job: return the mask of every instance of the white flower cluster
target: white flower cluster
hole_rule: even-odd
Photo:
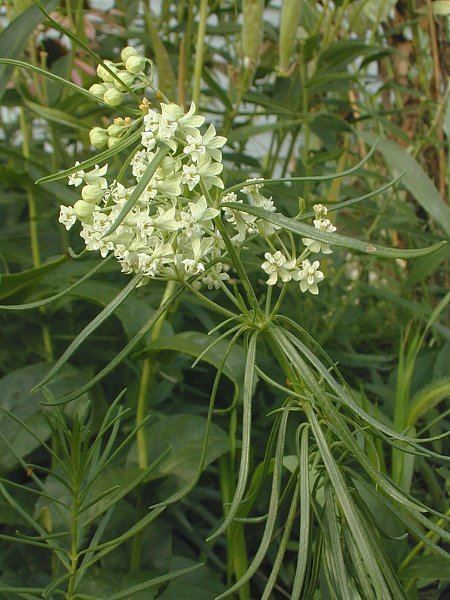
[[[89,91],[109,105],[115,107],[120,105],[124,99],[124,94],[129,88],[133,91],[141,90],[149,85],[149,80],[144,73],[145,66],[149,61],[138,53],[133,47],[125,47],[121,53],[121,62],[115,63],[107,60],[103,62],[107,68],[100,64],[97,68],[97,74],[102,81],[91,86]]]
[[[266,261],[261,265],[262,269],[269,275],[266,285],[275,285],[280,278],[283,284],[292,280],[299,281],[300,289],[303,292],[308,291],[314,295],[319,293],[318,284],[324,279],[324,275],[320,268],[320,263],[317,259],[311,263],[307,257],[311,254],[322,252],[324,255],[333,252],[328,244],[309,238],[303,238],[303,243],[306,247],[305,251],[297,258],[288,256],[279,250],[277,250],[273,253],[267,252],[265,256]],[[327,208],[321,204],[318,204],[313,207],[315,215],[314,224],[315,228],[321,231],[334,232],[336,228],[327,217]]]
[[[154,277],[182,279],[192,275],[200,275],[199,280],[210,288],[220,286],[221,281],[228,279],[222,262],[218,261],[205,273],[205,263],[220,259],[225,246],[213,220],[220,214],[218,209],[208,204],[204,191],[214,187],[223,188],[223,182],[219,176],[223,168],[221,149],[227,139],[216,135],[215,127],[211,124],[203,134],[200,130],[205,118],[195,114],[194,104],[186,114],[181,106],[169,104],[161,104],[161,113],[150,109],[143,119],[144,125],[141,137],[141,148],[136,151],[130,163],[135,185],[127,187],[116,181],[109,183],[105,177],[108,166],[96,167],[88,172],[80,170],[69,176],[69,184],[77,187],[82,184],[81,197],[73,207],[61,206],[60,221],[69,229],[78,219],[82,224],[81,234],[88,250],[99,250],[103,258],[112,251],[126,273],[141,273],[144,277],[141,284]],[[160,149],[168,146],[168,154],[161,159],[155,171],[136,202],[118,227],[109,234],[123,208]]]
[[[275,212],[274,202],[262,194],[262,180],[247,179],[238,193],[216,193],[225,187],[220,176],[223,169],[221,149],[227,138],[217,135],[213,125],[203,128],[205,118],[197,114],[193,102],[187,112],[179,104],[161,103],[160,111],[153,110],[145,96],[140,105],[142,116],[134,122],[130,117],[118,118],[106,129],[95,127],[90,131],[90,141],[95,148],[112,147],[132,130],[140,132],[140,144],[133,152],[129,164],[133,178],[129,187],[117,180],[107,181],[108,165],[96,166],[90,170],[78,169],[69,176],[69,184],[81,188],[81,198],[72,206],[61,206],[59,220],[69,230],[78,220],[81,224],[81,235],[89,251],[99,251],[103,258],[113,252],[124,273],[142,275],[140,285],[154,278],[184,280],[197,275],[195,285],[218,289],[228,278],[224,255],[226,246],[221,234],[221,210],[225,220],[234,231],[232,242],[237,245],[244,244],[249,237],[256,235],[266,241],[272,252],[266,252],[262,268],[269,276],[267,285],[272,286],[279,282],[298,281],[302,292],[318,293],[318,285],[324,278],[319,261],[310,262],[309,255],[316,253],[328,254],[332,251],[328,244],[308,238],[302,239],[305,249],[298,257],[291,242],[291,255],[280,238],[284,232],[276,225],[241,210],[222,205],[232,202],[254,206],[269,212]],[[145,88],[149,82],[143,71],[146,60],[128,46],[121,53],[122,62],[107,64],[125,85],[135,90]],[[121,86],[103,66],[97,71],[103,83],[92,86],[90,90],[112,104],[110,90],[122,94]],[[327,209],[320,204],[314,206],[314,225],[319,231],[332,232],[336,229],[327,217]]]

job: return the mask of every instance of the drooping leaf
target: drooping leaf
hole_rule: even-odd
[[[0,299],[5,298],[25,289],[30,287],[39,281],[44,275],[53,270],[63,263],[68,260],[68,256],[64,255],[56,259],[48,262],[39,267],[23,271],[18,273],[6,274],[0,274]]]

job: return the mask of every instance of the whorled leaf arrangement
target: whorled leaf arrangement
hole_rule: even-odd
[[[168,309],[186,292],[194,294],[207,308],[227,317],[218,329],[226,329],[211,342],[198,361],[219,341],[231,338],[211,394],[206,430],[197,476],[189,486],[159,504],[127,534],[109,542],[101,542],[101,523],[89,546],[80,551],[81,533],[69,532],[76,550],[70,550],[38,529],[40,543],[52,547],[66,571],[51,589],[67,582],[73,593],[87,568],[106,552],[147,524],[167,506],[191,492],[203,469],[217,389],[230,350],[242,338],[247,355],[242,393],[242,440],[238,478],[231,503],[224,507],[225,519],[210,536],[210,542],[238,524],[265,523],[260,545],[251,562],[219,598],[230,597],[256,574],[275,539],[279,537],[277,553],[262,598],[270,598],[295,526],[298,554],[291,598],[312,599],[320,571],[339,598],[405,598],[405,592],[383,549],[383,531],[371,506],[382,505],[403,524],[406,530],[433,552],[448,557],[437,541],[450,541],[443,525],[448,519],[407,494],[378,469],[376,446],[386,444],[397,450],[448,464],[449,459],[428,449],[427,443],[435,438],[417,439],[375,418],[370,410],[363,408],[342,379],[336,367],[310,335],[280,312],[288,285],[299,285],[299,292],[317,295],[324,276],[317,255],[331,253],[334,245],[386,258],[411,258],[433,252],[442,245],[419,249],[389,248],[337,234],[329,213],[362,201],[391,187],[398,179],[372,192],[331,207],[318,203],[312,212],[289,218],[278,213],[276,203],[261,192],[265,184],[295,181],[326,181],[356,173],[372,156],[374,149],[353,169],[329,175],[266,180],[256,178],[224,190],[221,148],[226,142],[211,125],[203,131],[204,117],[197,115],[193,103],[187,113],[157,91],[151,101],[162,101],[159,109],[153,109],[146,94],[152,80],[143,73],[148,61],[127,47],[118,62],[98,67],[102,82],[91,87],[90,98],[116,106],[139,93],[139,109],[122,104],[122,114],[106,129],[96,127],[90,132],[93,146],[107,149],[76,166],[40,181],[49,182],[68,176],[70,184],[83,186],[80,200],[73,206],[62,206],[60,220],[69,229],[79,220],[87,250],[114,255],[125,273],[134,274],[121,293],[76,337],[39,386],[47,384],[86,339],[138,286],[155,279],[169,282],[159,309],[114,359],[82,387],[63,397],[47,400],[54,407],[75,400],[109,374],[157,326]],[[67,453],[68,466],[76,455],[77,462],[66,475],[71,484],[71,510],[77,512],[77,527],[85,528],[93,521],[81,516],[99,500],[88,496],[90,482],[109,455],[99,452],[102,437],[109,431],[115,436],[120,411],[115,403],[110,409],[100,436],[91,448],[77,447],[78,433],[67,431],[60,445],[64,453],[72,445],[75,451]],[[252,400],[257,379],[285,394],[285,402],[274,411],[275,419],[264,462],[251,475]],[[262,241],[267,249],[262,267],[268,276],[264,306],[248,275],[240,252],[246,247]],[[283,461],[287,431],[296,428],[296,462],[286,482]],[[258,365],[258,351],[264,348],[279,366],[285,381],[276,381]],[[265,516],[250,516],[254,501],[267,480],[271,479],[269,504]],[[105,161],[127,149],[128,157],[114,180],[108,181]],[[218,304],[208,297],[207,289],[221,290],[233,309]],[[73,289],[75,284],[51,298],[10,309],[29,309],[41,306]],[[287,507],[286,520],[280,523],[280,512]],[[145,479],[145,469],[134,484]],[[132,435],[143,429],[144,419]],[[313,217],[313,226],[303,222]],[[112,456],[112,441],[107,448]],[[111,508],[115,497],[111,490]],[[108,520],[109,506],[103,519]]]
[[[92,439],[89,429],[89,411],[75,418],[70,429],[58,408],[47,419],[53,435],[51,446],[34,433],[32,429],[11,412],[4,411],[8,418],[15,421],[48,452],[52,469],[26,463],[15,451],[7,437],[0,431],[0,437],[10,452],[29,475],[33,482],[32,486],[17,484],[6,479],[0,478],[0,492],[3,498],[24,520],[37,535],[31,536],[18,531],[15,536],[0,534],[0,539],[50,551],[56,557],[55,577],[48,586],[41,588],[15,587],[0,586],[0,593],[25,598],[44,598],[63,597],[71,599],[92,600],[97,597],[82,592],[84,580],[87,573],[107,555],[134,538],[164,511],[164,507],[155,508],[138,521],[129,529],[112,539],[104,540],[108,525],[117,504],[131,493],[156,470],[170,452],[170,448],[144,469],[135,474],[125,486],[116,485],[107,489],[99,490],[97,485],[102,474],[133,441],[137,432],[136,427],[118,444],[117,439],[122,421],[130,411],[119,404],[125,394],[121,393],[111,404],[99,426],[97,434]],[[43,510],[59,524],[49,533],[42,518],[30,515],[7,490],[11,486],[27,495],[32,495],[42,501]],[[194,565],[140,583],[111,596],[116,600],[129,597],[136,593],[158,587],[198,568],[202,565]],[[58,487],[57,495],[48,486],[50,481]],[[45,484],[40,477],[45,477]]]

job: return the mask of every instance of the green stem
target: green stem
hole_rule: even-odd
[[[34,268],[38,268],[42,264],[39,244],[37,222],[37,211],[34,193],[31,185],[27,185],[26,187],[29,216],[30,237],[32,258]],[[24,109],[21,107],[19,115],[21,131],[23,140],[22,151],[25,160],[30,159],[30,134]],[[54,358],[53,349],[50,334],[46,324],[42,321],[42,335],[45,355],[47,362],[52,362]],[[45,309],[41,307],[39,310],[44,319],[45,316]]]
[[[72,515],[71,532],[70,564],[70,571],[66,600],[71,600],[74,596],[78,563],[78,498],[76,494],[73,501]]]
[[[156,374],[156,365],[155,354],[144,360],[142,368],[137,400],[136,417],[136,425],[138,429],[136,436],[137,451],[139,468],[143,470],[147,468],[148,464],[148,455],[146,431],[142,424],[147,415],[148,407],[148,394]],[[134,537],[131,552],[131,571],[140,569],[142,542],[142,530]],[[150,338],[154,342],[159,337],[167,315],[166,311],[155,324],[152,331]],[[172,294],[176,285],[176,281],[171,280],[167,282],[160,304],[161,307]],[[137,497],[137,507],[138,519],[144,511],[144,499],[141,486],[138,490]]]
[[[204,42],[206,29],[206,25],[208,4],[208,0],[201,0],[199,15],[195,59],[194,71],[193,90],[192,98],[194,103],[198,106],[200,94],[201,80],[204,56]]]
[[[145,429],[141,425],[146,416],[148,404],[148,391],[154,375],[154,369],[155,361],[153,356],[145,359],[143,364],[140,382],[137,402],[136,421],[136,426],[139,428],[137,432],[137,442],[138,462],[140,469],[145,469],[148,465],[148,458]],[[159,338],[167,313],[164,313],[154,325],[150,338],[153,341]],[[176,282],[170,279],[167,284],[159,306],[163,305],[172,294],[175,288]]]

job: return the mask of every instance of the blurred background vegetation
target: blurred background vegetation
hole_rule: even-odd
[[[448,238],[450,228],[447,202],[450,128],[449,67],[450,2],[443,0],[227,1],[51,0],[42,3],[48,12],[102,58],[115,60],[124,45],[137,45],[155,62],[159,88],[171,99],[185,105],[192,99],[228,142],[224,149],[226,186],[256,175],[269,177],[330,174],[353,166],[380,140],[372,159],[357,173],[342,179],[267,186],[279,210],[289,216],[320,201],[331,205],[370,192],[403,174],[395,186],[335,214],[340,233],[397,247],[423,247]],[[111,119],[111,109],[96,104],[59,82],[60,76],[86,88],[95,81],[95,58],[53,27],[31,0],[5,0],[1,7],[0,57],[26,61],[35,71],[0,63],[0,221],[1,305],[21,304],[58,293],[90,270],[98,259],[58,261],[69,245],[79,253],[82,241],[56,222],[60,203],[72,204],[78,197],[63,181],[35,185],[36,180],[91,156],[88,130]],[[323,262],[327,277],[318,298],[301,297],[296,287],[289,289],[283,311],[309,332],[334,360],[364,407],[401,431],[407,426],[431,436],[446,432],[449,394],[450,332],[445,309],[433,320],[433,311],[446,302],[448,246],[433,254],[410,261],[381,259],[338,250]],[[151,459],[172,444],[172,453],[142,486],[119,501],[109,527],[109,538],[131,528],[145,507],[182,488],[195,477],[214,371],[224,353],[220,345],[192,370],[192,360],[208,345],[206,333],[219,322],[190,296],[171,310],[158,341],[147,341],[103,381],[62,411],[69,423],[89,402],[92,408],[90,430],[95,432],[113,398],[126,387],[125,405],[132,408],[122,421],[119,437],[124,438],[133,428],[142,357],[152,353],[154,373],[147,400],[152,414],[147,430]],[[125,543],[99,562],[85,575],[83,593],[106,597],[148,577],[203,561],[207,565],[171,583],[123,597],[209,600],[221,592],[246,561],[258,545],[262,525],[236,526],[229,536],[208,547],[204,541],[223,516],[222,503],[230,500],[235,479],[237,408],[216,415],[204,472],[195,489],[142,531],[134,542]],[[23,420],[44,441],[53,437],[43,396],[29,391],[77,334],[127,283],[111,262],[100,273],[39,311],[0,311],[0,406]],[[80,386],[109,362],[152,314],[164,291],[156,282],[135,292],[85,343],[49,387],[57,398]],[[447,598],[450,564],[407,537],[393,515],[374,503],[373,518],[409,598]],[[50,465],[47,449],[3,412],[0,463],[1,476],[18,485],[8,491],[47,532],[58,533],[62,525],[53,505],[22,490],[33,483],[26,464]],[[16,544],[11,538],[16,530],[27,531],[27,520],[3,497],[0,501],[1,544],[0,585],[45,587],[55,568],[46,549]],[[376,447],[379,471],[391,474],[398,485],[428,504],[446,513],[449,471],[417,457],[395,470],[396,459],[384,450]],[[252,458],[254,468],[262,462],[272,422],[267,414],[280,403],[281,393],[262,386],[256,387]],[[116,484],[125,490],[138,472],[133,446],[106,469],[99,481],[98,493]],[[236,345],[218,393],[218,408],[230,406],[243,378],[244,350]],[[289,598],[298,537],[290,540],[272,598]],[[252,581],[236,598],[260,598],[275,558],[276,541]],[[312,598],[335,598],[331,585],[320,573],[310,576]],[[249,252],[245,263],[262,296],[266,293],[257,255]],[[48,496],[64,497],[56,479],[40,473]],[[255,501],[252,514],[264,513],[266,489]],[[286,470],[296,445],[292,435],[285,456]],[[109,168],[118,170],[126,156],[113,157]],[[446,452],[442,439],[431,444],[436,451]],[[277,375],[275,366],[266,361],[265,371]],[[45,78],[38,68],[50,71],[56,78]],[[3,598],[18,597],[6,591]]]

